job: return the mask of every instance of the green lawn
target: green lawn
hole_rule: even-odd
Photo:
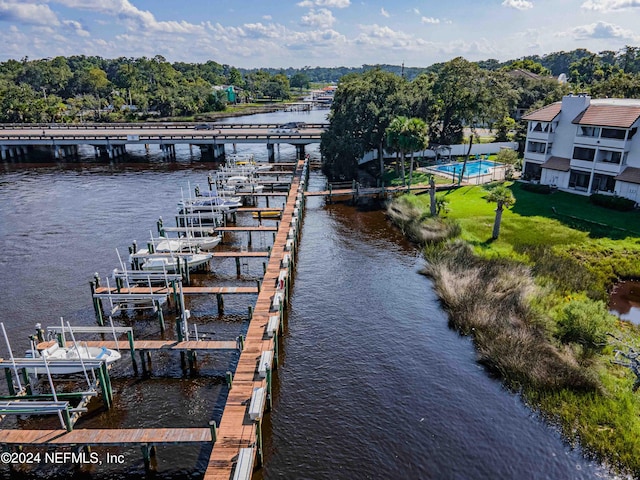
[[[469,186],[449,191],[442,194],[449,203],[448,217],[459,221],[463,230],[463,238],[473,244],[479,250],[490,256],[494,253],[509,254],[518,245],[562,245],[581,244],[599,239],[605,244],[607,239],[620,241],[635,248],[640,248],[640,211],[620,212],[590,204],[587,197],[560,192],[546,195],[524,191],[519,183],[510,185],[517,202],[513,207],[504,211],[500,236],[498,240],[492,242],[491,237],[496,205],[488,202],[484,198],[487,191],[485,186]],[[429,196],[416,196],[411,200],[424,210],[428,210]]]
[[[535,296],[530,297],[531,305],[551,336],[557,327],[558,312],[567,304],[577,299],[587,304],[607,297],[607,291],[616,280],[622,278],[640,278],[640,211],[620,212],[590,204],[588,197],[560,192],[546,195],[524,191],[519,183],[509,185],[516,199],[515,206],[504,211],[500,236],[493,242],[491,238],[496,206],[484,200],[489,186],[470,186],[440,193],[449,203],[447,216],[461,225],[461,237],[472,245],[478,256],[499,260],[492,265],[505,265],[504,259],[515,259],[529,265],[539,288]],[[579,441],[585,451],[596,453],[600,457],[640,479],[640,440],[638,436],[640,425],[640,393],[631,391],[635,377],[627,368],[611,364],[615,348],[627,349],[623,344],[610,340],[600,353],[584,357],[583,368],[600,381],[603,391],[586,393],[568,388],[540,390],[524,389],[523,396],[553,422],[560,424],[569,442]],[[640,328],[627,322],[617,322],[613,334],[638,349],[640,345]],[[406,195],[409,201],[426,213],[429,209],[429,195]],[[570,349],[580,355],[580,346],[564,347]]]

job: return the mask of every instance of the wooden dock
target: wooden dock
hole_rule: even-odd
[[[137,351],[142,350],[148,351],[153,350],[170,350],[174,351],[205,350],[238,350],[238,342],[234,341],[220,341],[198,340],[186,341],[164,340],[133,340],[133,349]],[[110,349],[129,349],[129,343],[125,340],[117,342],[114,340],[100,341],[82,341],[78,342],[81,346],[96,347],[104,347]],[[56,341],[52,340],[37,345],[37,350],[42,350],[52,345]],[[74,345],[70,343],[66,345]]]
[[[123,446],[134,444],[161,444],[202,443],[211,442],[212,437],[210,428],[153,428],[149,429],[75,429],[70,432],[63,430],[10,430],[0,429],[0,444],[24,446],[24,445],[37,446],[50,445],[63,446],[88,445],[100,445]]]
[[[182,286],[182,292],[186,295],[232,294],[255,294],[259,293],[258,287],[230,286],[232,287],[212,286],[200,286],[196,287],[192,286]],[[96,289],[95,298],[101,298],[102,295],[120,294],[124,295],[143,294],[155,295],[160,294],[171,295],[172,289],[164,286],[152,286],[150,287],[140,287],[122,288],[119,290],[115,287],[100,287]]]
[[[197,351],[240,350],[240,355],[234,372],[227,372],[228,395],[219,425],[209,420],[207,428],[148,428],[94,429],[42,430],[0,429],[0,443],[11,448],[65,446],[76,448],[101,445],[125,446],[137,445],[141,447],[146,469],[150,468],[150,458],[155,444],[214,443],[204,478],[208,480],[238,478],[249,479],[256,465],[260,466],[262,461],[262,415],[271,405],[271,370],[278,365],[278,335],[283,326],[283,308],[288,301],[289,287],[295,258],[304,203],[303,193],[308,174],[308,161],[297,162],[283,209],[265,208],[240,208],[242,212],[281,211],[281,219],[276,227],[213,227],[221,231],[266,231],[275,233],[271,251],[240,251],[214,252],[213,258],[258,258],[267,258],[264,277],[257,287],[233,286],[199,287],[181,286],[183,294],[206,295],[217,295],[219,304],[223,294],[258,294],[255,306],[251,312],[246,338],[240,337],[235,341],[169,340],[134,340],[129,328],[119,327],[118,333],[129,332],[127,341],[105,340],[79,341],[82,345],[111,348],[130,349],[135,368],[135,351],[139,351],[144,370],[144,357],[151,351],[179,351],[188,354],[190,367]],[[121,288],[99,286],[97,280],[92,289],[95,303],[101,296],[172,295],[172,285]],[[75,331],[93,333],[99,329],[104,335],[106,327],[79,327]],[[49,343],[43,342],[38,346],[45,348]]]
[[[298,193],[298,187],[303,181],[303,173],[306,169],[304,162],[300,161],[295,172],[263,280],[263,285],[257,299],[252,319],[249,325],[243,349],[233,376],[233,382],[217,432],[217,440],[212,451],[204,478],[206,480],[229,480],[235,470],[246,467],[242,462],[250,462],[252,471],[256,459],[261,463],[261,411],[257,419],[252,419],[249,411],[256,391],[264,388],[268,396],[267,407],[270,403],[271,369],[277,361],[277,335],[271,336],[267,335],[267,328],[270,318],[277,315],[282,322],[282,308],[281,303],[278,310],[274,309],[275,298],[278,294],[277,287],[282,274],[283,265],[287,265],[287,276],[291,271],[293,251],[287,249],[290,229],[294,228],[294,244],[297,240],[298,218],[293,218],[297,199],[301,197]],[[262,364],[264,359],[269,357],[273,355],[265,369]],[[260,372],[264,368],[264,378]],[[249,452],[248,456],[242,452]]]

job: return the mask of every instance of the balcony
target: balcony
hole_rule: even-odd
[[[547,143],[552,142],[556,134],[552,132],[536,131],[529,131],[527,137],[528,140],[534,141],[538,141]]]
[[[543,153],[531,152],[525,152],[524,157],[526,161],[536,162],[537,163],[544,163],[547,159],[547,155]]]
[[[623,170],[625,166],[618,163],[615,163],[598,161],[595,165],[595,171],[600,172],[611,174],[619,174]],[[592,162],[587,162],[590,163]]]

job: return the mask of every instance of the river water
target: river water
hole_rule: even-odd
[[[565,444],[559,434],[476,364],[472,342],[449,329],[429,280],[418,273],[422,263],[419,252],[392,227],[379,210],[361,210],[345,205],[325,205],[321,198],[308,199],[279,368],[275,373],[273,411],[264,418],[265,466],[253,476],[266,479],[573,479],[612,478],[608,472]],[[117,266],[116,247],[122,255],[134,239],[144,244],[160,215],[170,219],[182,190],[204,183],[213,164],[202,163],[185,148],[177,148],[177,162],[165,162],[159,154],[135,153],[128,161],[111,164],[88,161],[75,164],[5,165],[0,175],[0,281],[0,319],[6,326],[15,353],[24,350],[35,323],[58,325],[60,316],[74,325],[95,325],[88,284],[95,271],[103,277]],[[84,428],[203,427],[211,418],[219,420],[226,393],[224,374],[237,357],[227,354],[202,356],[198,376],[183,371],[175,355],[154,355],[152,375],[134,376],[126,356],[112,370],[116,405],[105,413],[97,400],[76,426]],[[225,297],[225,315],[218,315],[215,299],[193,299],[187,304],[199,329],[220,340],[232,339],[246,329],[246,311],[256,297]],[[126,455],[124,465],[71,467],[67,465],[44,465],[37,468],[22,467],[20,478],[145,478],[141,453],[137,448],[95,450]],[[148,478],[198,478],[203,473],[211,447],[172,446],[159,448],[152,465],[158,473]],[[213,273],[195,275],[198,284],[253,285],[263,269],[259,262],[250,262],[237,277],[234,261],[214,261]],[[137,338],[159,337],[157,320],[134,314],[113,318],[117,325],[133,325]],[[319,121],[324,112],[272,114],[247,118],[253,122]],[[57,418],[5,418],[3,428],[58,428]],[[229,237],[224,249],[246,246],[245,236]],[[259,161],[266,158],[266,147],[239,147],[239,151],[254,152]],[[322,189],[325,180],[319,172],[312,172],[310,189]],[[284,146],[279,153],[281,161],[293,161],[295,150]],[[253,249],[265,249],[271,238],[254,236]],[[11,478],[8,467],[0,465],[0,476]],[[58,388],[70,388],[79,381],[57,383]],[[317,148],[309,148],[312,158],[317,158]],[[8,354],[2,343],[0,357]]]

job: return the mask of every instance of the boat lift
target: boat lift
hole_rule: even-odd
[[[72,431],[74,425],[82,413],[86,412],[90,399],[97,395],[98,388],[101,388],[105,407],[109,409],[113,400],[113,393],[109,376],[109,369],[105,359],[94,359],[84,358],[80,355],[75,359],[49,359],[45,356],[30,358],[22,358],[14,357],[6,331],[4,323],[0,322],[1,327],[7,349],[9,353],[9,360],[0,358],[0,368],[4,368],[8,387],[9,395],[0,397],[0,421],[7,415],[34,415],[57,414],[62,427],[68,431]],[[87,391],[60,393],[56,392],[51,372],[59,369],[79,367],[83,373],[88,387]],[[51,392],[50,394],[33,392],[30,377],[30,373],[38,370],[45,371]],[[80,344],[76,343],[73,331],[67,322],[68,330],[72,336],[75,348],[80,348]],[[62,399],[79,399],[77,406],[71,406],[70,402]]]

